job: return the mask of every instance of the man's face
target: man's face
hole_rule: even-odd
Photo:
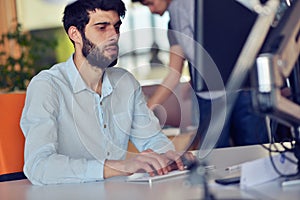
[[[119,50],[118,46],[119,34],[119,30],[121,23],[119,15],[113,11],[103,11],[98,9],[94,12],[90,12],[90,22],[86,25],[84,34],[82,35],[82,39],[83,43],[82,50],[83,55],[85,56],[90,64],[104,69],[108,67],[114,66],[116,64]]]
[[[167,9],[169,4],[171,0],[143,0],[142,3],[142,4],[146,6],[150,9],[151,13],[155,14],[159,14],[161,17]]]

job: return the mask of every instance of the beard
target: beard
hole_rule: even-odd
[[[115,66],[117,64],[118,58],[118,45],[116,42],[107,44],[108,45],[100,45],[98,46],[93,43],[84,36],[86,35],[83,35],[83,44],[82,53],[86,58],[88,61],[90,65],[95,66],[99,68],[104,69]],[[112,48],[116,49],[117,53],[114,54],[109,56],[105,56],[106,49]]]

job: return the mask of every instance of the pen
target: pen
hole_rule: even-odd
[[[283,187],[291,186],[298,185],[300,184],[300,180],[298,179],[294,179],[296,180],[287,180],[282,182],[281,185]]]
[[[214,165],[208,165],[204,167],[206,170],[212,170],[216,169],[216,166]]]
[[[234,166],[230,166],[225,169],[227,171],[231,171],[229,172],[240,170],[241,169],[241,165],[232,165]]]

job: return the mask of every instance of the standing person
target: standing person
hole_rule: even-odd
[[[234,66],[236,60],[250,31],[256,17],[255,13],[252,13],[233,0],[229,1],[216,1],[208,0],[203,3],[204,17],[211,18],[211,21],[205,20],[203,24],[203,44],[205,49],[216,64],[217,70],[221,77],[221,82],[225,85]],[[170,46],[170,61],[169,65],[171,69],[161,85],[148,100],[148,107],[153,108],[157,105],[162,104],[169,96],[178,83],[182,72],[183,63],[186,58],[193,66],[195,61],[194,56],[194,44],[193,40],[195,31],[194,22],[195,0],[132,0],[137,1],[148,7],[153,14],[157,14],[161,16],[168,10],[170,18],[168,35]],[[216,146],[217,147],[227,147],[232,145],[247,145],[268,142],[267,126],[264,118],[255,114],[252,107],[251,96],[251,91],[246,83],[244,88],[238,91],[226,91],[230,96],[230,93],[238,93],[238,97],[227,122],[225,123]],[[204,58],[203,72],[204,86],[198,91],[194,67],[190,67],[192,86],[195,90],[199,105],[200,117],[199,127],[208,126],[207,119],[211,117],[212,113],[212,106],[213,102],[221,102],[225,95],[224,87],[219,83],[213,83],[218,81],[218,74],[213,72],[213,67],[209,66],[208,62]],[[204,138],[203,133],[198,132],[197,136],[192,145],[192,148],[198,148],[200,140]]]
[[[37,185],[48,184],[71,183],[98,181],[111,177],[128,175],[141,170],[148,172],[151,176],[166,174],[170,170],[169,163],[175,162],[179,169],[183,170],[183,163],[171,142],[160,130],[159,122],[148,108],[145,101],[139,84],[130,73],[120,68],[113,68],[117,60],[118,52],[119,29],[122,23],[120,17],[124,17],[126,9],[124,3],[120,0],[78,0],[66,6],[63,18],[63,24],[66,31],[75,48],[74,54],[65,62],[57,64],[48,70],[42,71],[31,80],[27,90],[26,100],[22,115],[20,124],[25,137],[25,156],[24,173],[32,183]],[[125,159],[129,139],[130,139],[140,152],[130,159]],[[191,159],[192,154],[187,154]]]

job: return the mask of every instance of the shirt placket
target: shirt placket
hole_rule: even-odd
[[[107,120],[103,111],[103,98],[96,94],[96,102],[97,112],[98,114],[101,131],[103,135],[104,139],[104,144],[107,158],[109,158],[111,154],[110,146],[112,146],[109,144],[111,140],[112,141],[111,135],[109,133],[108,127]]]

